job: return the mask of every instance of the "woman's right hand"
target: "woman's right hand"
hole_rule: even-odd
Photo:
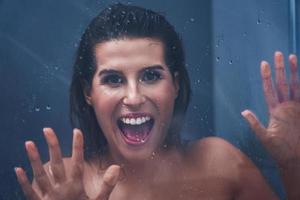
[[[39,153],[34,143],[31,140],[25,143],[26,150],[32,167],[34,178],[34,184],[31,185],[25,172],[22,168],[15,168],[16,175],[26,198],[29,200],[90,200],[84,188],[83,177],[84,164],[83,147],[83,135],[79,129],[74,129],[73,134],[73,140],[72,155],[69,167],[67,169],[62,157],[59,143],[54,131],[50,128],[44,128],[44,134],[49,147],[50,161],[43,166]],[[108,200],[111,193],[117,182],[120,171],[120,167],[116,165],[111,165],[106,171],[103,177],[102,185],[99,185],[100,192],[94,200]],[[71,172],[65,172],[69,168]]]

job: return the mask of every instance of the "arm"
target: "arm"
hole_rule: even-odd
[[[56,136],[52,129],[46,128],[44,131],[45,137],[49,147],[50,160],[47,164],[43,166],[37,149],[33,142],[29,141],[25,145],[30,162],[33,170],[34,178],[34,184],[31,185],[23,169],[21,168],[16,168],[16,174],[25,196],[29,200],[62,200],[66,199],[71,200],[86,200],[90,199],[85,191],[83,183],[83,170],[84,166],[83,149],[83,137],[81,132],[77,129],[74,130],[73,140],[72,157],[67,165],[62,159],[60,147]],[[107,200],[117,181],[120,169],[119,166],[110,166],[105,173],[103,178],[103,182],[100,186],[100,192],[95,200]],[[70,171],[70,173],[66,172]]]
[[[300,86],[297,68],[297,59],[295,55],[289,55],[289,61],[291,74],[289,84],[286,79],[284,60],[281,52],[276,52],[274,57],[275,65],[275,86],[273,86],[270,67],[268,63],[264,61],[261,62],[261,74],[263,82],[264,93],[269,110],[269,123],[267,127],[263,126],[252,112],[248,110],[243,111],[242,114],[247,120],[255,133],[265,147],[273,157],[277,163],[287,194],[287,199],[292,200],[296,200],[300,199],[300,192],[299,188],[300,182],[300,115]]]

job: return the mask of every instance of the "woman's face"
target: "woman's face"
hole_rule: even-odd
[[[95,47],[95,55],[97,68],[93,78],[91,91],[86,98],[88,103],[94,108],[98,122],[109,144],[110,153],[115,157],[128,160],[138,160],[147,158],[161,146],[164,139],[167,134],[172,117],[174,103],[177,96],[178,88],[177,80],[173,78],[165,62],[164,55],[163,43],[158,40],[147,38],[136,38],[134,39],[125,39],[113,40],[100,43]]]

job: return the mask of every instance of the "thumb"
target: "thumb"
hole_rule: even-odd
[[[248,122],[251,128],[255,133],[258,138],[263,142],[265,141],[267,131],[266,130],[266,129],[260,122],[257,118],[254,113],[249,110],[244,110],[241,114]]]
[[[109,197],[117,182],[119,177],[120,171],[120,166],[116,165],[111,165],[106,171],[104,175],[103,176],[103,180],[100,188],[100,192],[96,199],[99,200],[108,200]]]

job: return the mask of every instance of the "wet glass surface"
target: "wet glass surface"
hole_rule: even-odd
[[[283,198],[284,194],[278,173],[273,162],[250,130],[247,124],[240,116],[240,112],[246,108],[252,109],[262,121],[266,122],[266,111],[259,74],[259,63],[262,58],[271,62],[274,50],[280,50],[286,54],[291,53],[299,53],[299,23],[300,4],[298,0],[287,0],[239,1],[229,0],[225,2],[221,0],[214,0],[208,3],[192,0],[187,3],[183,1],[121,1],[128,4],[134,4],[162,12],[182,36],[186,51],[187,65],[191,79],[193,94],[185,124],[183,135],[183,140],[193,140],[212,135],[216,135],[226,139],[246,153],[262,171],[264,175],[277,193]],[[0,0],[0,60],[1,94],[0,103],[1,107],[0,122],[1,127],[0,142],[0,162],[2,166],[0,170],[0,199],[22,199],[21,191],[16,181],[13,169],[16,166],[22,166],[30,173],[30,169],[24,148],[24,142],[31,139],[37,143],[44,161],[48,160],[47,148],[42,132],[42,127],[53,127],[58,134],[64,155],[70,155],[71,143],[71,131],[68,115],[68,90],[74,56],[81,34],[92,17],[114,1],[33,1],[29,2],[19,1]]]

